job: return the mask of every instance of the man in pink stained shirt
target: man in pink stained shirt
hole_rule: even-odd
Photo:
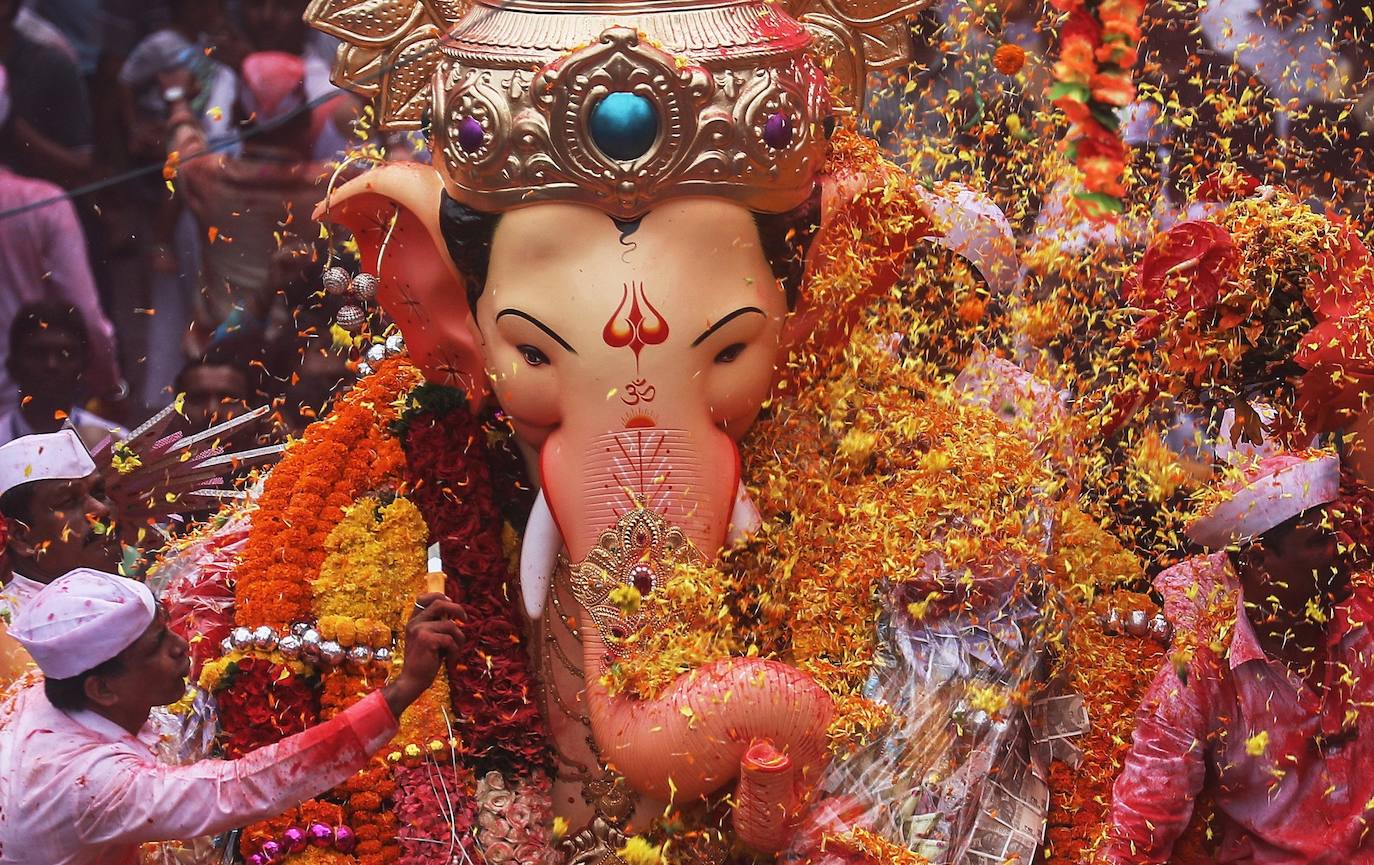
[[[273,816],[348,779],[394,736],[401,713],[431,685],[447,652],[457,648],[459,607],[440,594],[421,595],[407,628],[404,667],[392,681],[329,721],[234,761],[209,760],[186,766],[160,765],[152,755],[151,709],[180,699],[190,664],[186,642],[168,629],[166,613],[142,583],[83,567],[52,582],[19,612],[10,631],[43,671],[46,681],[19,694],[0,732],[0,862],[4,865],[136,865],[140,843],[219,833]]]
[[[1175,642],[1180,664],[1164,663],[1141,704],[1132,746],[1115,786],[1108,839],[1098,854],[1098,863],[1164,863],[1189,823],[1198,795],[1210,796],[1217,813],[1217,862],[1263,865],[1374,863],[1374,600],[1367,580],[1348,573],[1349,540],[1340,530],[1355,503],[1340,496],[1339,460],[1329,452],[1310,451],[1266,456],[1187,528],[1189,536],[1215,554],[1197,557],[1156,579],[1182,637]]]
[[[0,334],[7,334],[18,310],[26,304],[46,300],[62,301],[81,312],[87,324],[91,357],[86,379],[95,397],[118,400],[123,394],[124,386],[116,357],[113,326],[101,308],[87,256],[83,232],[73,205],[63,198],[63,190],[54,184],[18,175],[0,163]],[[16,389],[6,364],[9,346],[0,340],[0,413],[17,407]],[[6,123],[10,102],[5,69],[0,66],[0,128]]]

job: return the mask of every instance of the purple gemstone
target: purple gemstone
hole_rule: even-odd
[[[768,116],[763,129],[762,137],[764,141],[770,148],[779,149],[786,147],[791,143],[793,132],[790,118],[781,111]]]
[[[458,125],[457,139],[460,147],[465,153],[474,153],[482,147],[485,139],[485,132],[480,121],[471,116],[467,116]]]
[[[332,828],[325,824],[316,822],[310,824],[307,830],[307,836],[310,844],[315,847],[322,848],[330,846],[333,843],[334,835]]]
[[[341,825],[334,829],[334,843],[337,850],[344,853],[350,853],[356,848],[357,842],[357,836],[349,826]]]
[[[246,865],[266,865],[265,861],[261,855],[257,854],[253,854],[246,858]]]
[[[265,862],[270,863],[275,863],[280,861],[284,854],[282,846],[278,842],[271,840],[264,842],[261,848],[261,854]]]
[[[299,852],[305,849],[307,845],[307,833],[299,827],[293,826],[286,829],[283,834],[282,842],[288,852],[294,853]]]

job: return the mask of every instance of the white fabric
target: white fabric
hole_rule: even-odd
[[[0,446],[0,495],[24,484],[41,480],[85,478],[96,471],[96,466],[77,432],[69,428],[52,433],[29,435]]]
[[[57,579],[21,608],[8,632],[24,647],[47,677],[55,679],[70,678],[113,658],[140,638],[154,620],[156,603],[149,589],[142,582],[87,568],[78,568]]]
[[[79,407],[71,407],[66,425],[76,430],[89,449],[94,449],[106,438],[113,437],[117,440],[122,440],[128,437],[128,430],[116,423]],[[23,416],[19,409],[15,408],[0,415],[0,445],[36,433]]]
[[[46,585],[13,572],[9,581],[0,592],[0,618],[8,628],[21,609],[26,606]]]
[[[1340,475],[1339,457],[1329,451],[1311,454],[1278,454],[1264,459],[1248,473],[1243,482],[1228,491],[1229,496],[1187,526],[1185,531],[1191,539],[1212,551],[1220,551],[1234,545],[1246,543],[1306,511],[1331,502],[1339,497]]]

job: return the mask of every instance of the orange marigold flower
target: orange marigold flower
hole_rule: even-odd
[[[1066,37],[1062,46],[1061,59],[1055,64],[1054,71],[1056,79],[1062,82],[1088,85],[1097,69],[1094,44],[1087,38],[1077,37]]]
[[[1007,75],[1013,75],[1020,71],[1024,65],[1026,58],[1026,51],[1018,45],[1008,43],[1000,46],[995,52],[993,62],[996,69],[1001,73]]]

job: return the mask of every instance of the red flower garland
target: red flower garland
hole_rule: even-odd
[[[1054,104],[1062,110],[1071,124],[1068,136],[1068,155],[1084,175],[1084,191],[1075,194],[1090,216],[1100,217],[1122,212],[1125,190],[1123,179],[1128,154],[1119,133],[1120,121],[1115,111],[1131,104],[1137,91],[1130,77],[1141,35],[1138,22],[1145,6],[1142,0],[1050,0],[1056,9],[1069,14],[1061,31],[1060,58],[1053,68],[1056,83],[1049,93]]]
[[[449,595],[464,608],[464,642],[449,669],[451,697],[455,714],[454,723],[470,749],[467,761],[479,774],[493,768],[508,775],[524,775],[535,769],[548,769],[547,737],[543,718],[534,698],[535,691],[515,602],[519,589],[508,568],[501,539],[503,520],[495,501],[486,448],[487,431],[449,389],[425,384],[411,394],[417,410],[403,418],[403,445],[407,458],[406,477],[411,499],[423,513],[432,539],[440,542]]]
[[[216,694],[222,726],[221,742],[227,759],[236,759],[257,748],[303,731],[316,722],[319,712],[318,695],[313,683],[294,674],[284,667],[262,658],[246,657],[237,662],[232,673],[232,686],[223,688]]]
[[[484,861],[473,831],[476,815],[476,803],[470,788],[471,780],[465,768],[459,775],[452,765],[430,763],[396,768],[392,775],[396,784],[394,815],[404,829],[400,837],[400,861],[409,865],[446,865],[455,859],[480,863]],[[467,852],[465,857],[454,850],[450,855],[450,845],[456,837],[456,846]]]

